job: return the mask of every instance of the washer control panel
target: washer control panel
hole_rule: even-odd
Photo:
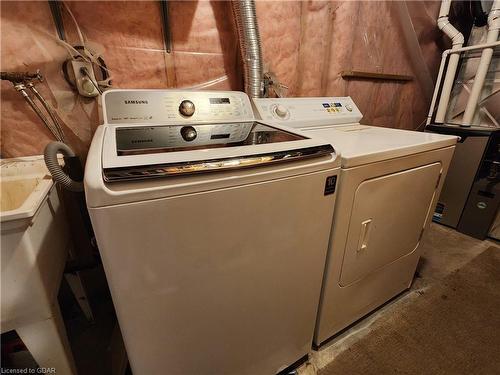
[[[326,125],[342,125],[354,123],[358,123],[363,116],[353,101],[350,97],[327,97],[307,98],[303,98],[262,98],[252,99],[256,117],[264,121],[282,123],[285,125],[298,128],[303,128]]]
[[[107,90],[102,97],[103,122],[110,124],[144,124],[197,123],[243,121],[250,121],[254,120],[251,104],[248,97],[245,93],[234,91],[207,91],[171,90],[119,90]]]

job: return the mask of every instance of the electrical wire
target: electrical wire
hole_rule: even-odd
[[[85,39],[83,34],[77,22],[75,17],[68,6],[64,1],[63,4],[65,8],[73,22],[75,26],[77,34],[81,44],[85,49]]]
[[[102,94],[102,90],[99,86],[107,87],[111,86],[111,77],[110,72],[100,54],[96,54],[87,48],[87,40],[70,8],[66,2],[62,2],[66,11],[69,15],[74,25],[80,44],[80,45],[73,47],[64,41],[58,40],[62,44],[67,48],[69,47],[75,54],[70,54],[72,60],[76,60],[81,59],[86,62],[97,65],[101,69],[102,80],[92,79],[88,71],[85,74],[81,69],[81,72],[87,76],[100,94]],[[65,80],[67,81],[69,85],[75,88],[75,84],[71,80],[68,73],[68,61],[64,61],[62,68]]]

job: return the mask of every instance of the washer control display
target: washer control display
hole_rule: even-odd
[[[230,99],[228,98],[209,98],[210,104],[230,104]]]

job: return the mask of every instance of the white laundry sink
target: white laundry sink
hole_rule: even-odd
[[[58,197],[57,190],[44,164],[43,156],[1,159],[1,203],[0,207],[1,229],[1,333],[15,329],[32,354],[40,367],[59,367],[61,373],[72,373],[72,361],[57,301],[57,296],[68,252],[69,234],[64,213]]]
[[[1,202],[0,207],[1,223],[22,218],[32,217],[38,208],[52,186],[52,181],[49,176],[40,175],[36,175],[32,177],[6,176],[2,175],[1,188]]]

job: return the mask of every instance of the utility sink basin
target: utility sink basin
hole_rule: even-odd
[[[42,156],[0,160],[1,180],[0,187],[1,251],[1,333],[15,329],[40,367],[55,367],[59,374],[74,374],[74,366],[57,301],[57,296],[65,265],[70,239],[65,214],[58,197],[57,190],[46,167]]]
[[[25,203],[27,199],[32,194],[39,184],[41,180],[40,178],[28,178],[19,180],[5,181],[6,180],[1,181],[1,195],[0,210],[3,214],[3,212],[11,211],[19,209]]]
[[[46,197],[53,184],[52,180],[44,164],[43,158],[36,157],[30,158],[4,159],[1,162],[0,203],[0,215],[2,223],[12,221],[18,219],[32,218]]]

